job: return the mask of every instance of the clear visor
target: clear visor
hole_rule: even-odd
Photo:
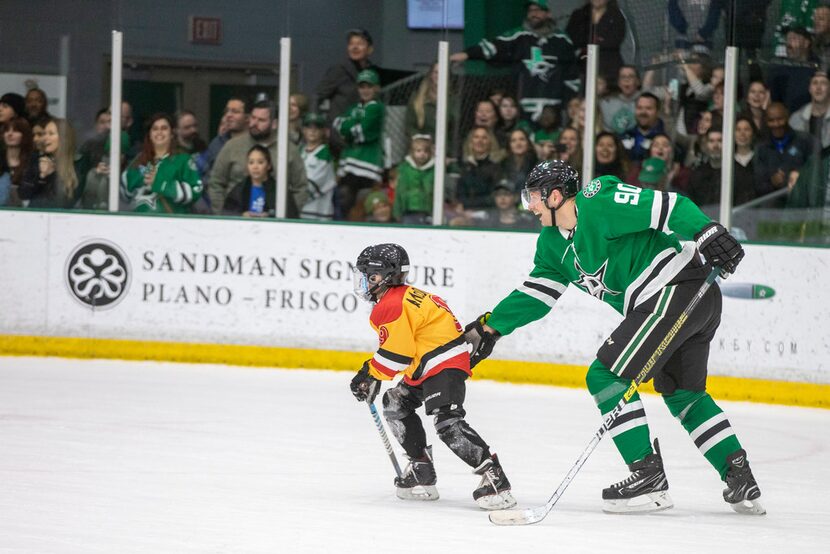
[[[529,189],[525,188],[521,192],[521,198],[522,204],[525,210],[530,210],[532,206],[537,203],[541,202],[542,196],[541,189],[537,188],[533,188]]]
[[[368,276],[355,267],[353,270],[353,289],[355,294],[360,298],[367,301],[371,301],[371,294],[369,291],[370,286]]]

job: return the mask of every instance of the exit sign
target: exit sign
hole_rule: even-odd
[[[221,18],[189,16],[189,42],[195,44],[204,44],[217,45],[221,44],[222,36]]]

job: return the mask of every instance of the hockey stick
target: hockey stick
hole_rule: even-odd
[[[500,510],[492,512],[489,516],[490,521],[497,525],[524,525],[537,523],[543,520],[553,508],[606,433],[623,410],[627,403],[650,372],[710,287],[715,281],[720,272],[720,267],[714,267],[698,291],[680,315],[637,376],[635,377],[619,402],[605,417],[601,426],[546,504],[542,506],[520,510]]]
[[[373,402],[367,402],[369,408],[385,448],[394,467],[398,478],[402,476],[401,470],[383,425],[379,415]]]

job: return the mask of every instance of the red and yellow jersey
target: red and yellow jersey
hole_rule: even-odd
[[[468,346],[464,339],[462,327],[444,301],[439,297],[410,286],[403,285],[390,288],[375,306],[370,317],[371,326],[379,335],[379,349],[370,361],[370,375],[383,380],[391,380],[399,373],[404,372],[406,384],[417,385],[446,368],[460,369],[470,375]]]

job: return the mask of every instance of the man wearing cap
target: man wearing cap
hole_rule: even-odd
[[[354,206],[363,190],[372,188],[376,184],[381,181],[383,168],[383,154],[381,138],[385,108],[376,98],[379,88],[379,76],[373,69],[365,69],[357,75],[359,101],[334,120],[333,127],[345,144],[338,169],[339,185],[335,192],[334,202],[335,210],[334,217],[338,220],[348,219],[350,211]]]
[[[364,202],[365,218],[366,222],[388,223],[392,223],[392,205],[386,193],[382,191],[372,191],[366,198]]]
[[[770,97],[773,102],[782,102],[791,113],[797,110],[810,101],[809,87],[811,80],[817,69],[817,60],[811,50],[812,42],[812,35],[805,27],[791,27],[786,32],[786,57],[776,58],[767,71],[766,83],[770,91]]]
[[[378,69],[369,59],[373,51],[373,41],[369,32],[363,29],[352,29],[347,32],[347,51],[348,59],[335,65],[330,66],[326,71],[316,90],[316,103],[319,112],[327,112],[330,121],[342,114],[350,106],[359,101],[357,86],[357,74],[366,69]]]
[[[508,31],[493,39],[484,39],[474,46],[451,56],[452,62],[462,62],[469,59],[500,63],[511,63],[518,86],[518,94],[523,111],[536,121],[546,105],[562,106],[580,90],[579,67],[574,46],[568,36],[556,29],[546,0],[527,2],[526,18],[522,26]]]
[[[666,190],[666,182],[667,170],[665,160],[658,157],[650,157],[643,161],[637,177],[637,182],[632,184],[647,189],[651,189],[663,191]]]

